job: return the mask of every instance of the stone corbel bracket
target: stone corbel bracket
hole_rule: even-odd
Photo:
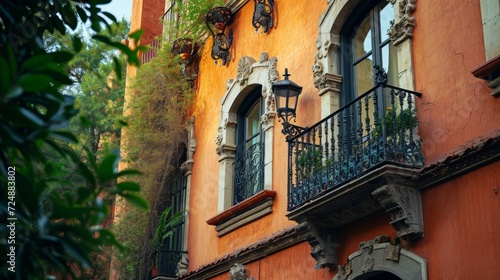
[[[391,218],[390,224],[397,230],[397,236],[407,240],[413,240],[424,236],[423,219],[421,197],[420,191],[414,188],[401,185],[389,184],[375,190],[372,194],[385,209]]]
[[[311,245],[311,255],[317,262],[315,267],[316,269],[327,268],[331,270],[335,270],[337,265],[337,257],[336,250],[338,246],[335,242],[335,237],[333,233],[327,229],[318,226],[312,221],[306,221],[299,224],[296,228],[297,232]]]

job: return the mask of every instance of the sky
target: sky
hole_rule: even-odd
[[[130,21],[132,5],[132,0],[112,0],[112,2],[111,3],[104,6],[102,6],[103,10],[104,10],[113,14],[118,20],[124,17]]]

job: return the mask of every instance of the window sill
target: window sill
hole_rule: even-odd
[[[491,95],[496,97],[500,97],[500,55],[494,58],[481,65],[472,71],[472,73],[475,77],[489,81],[488,82],[488,86],[494,90]]]
[[[256,220],[271,213],[272,213],[272,208],[276,192],[271,190],[264,190],[234,206],[207,220],[207,224],[214,225],[217,232],[217,236],[222,236],[232,231]]]

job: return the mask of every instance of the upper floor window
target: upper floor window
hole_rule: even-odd
[[[398,72],[396,47],[392,44],[388,34],[391,24],[394,19],[394,7],[388,2],[384,0],[371,9],[367,7],[368,3],[361,7],[356,12],[352,14],[341,32],[341,49],[343,60],[341,61],[344,81],[344,87],[343,102],[347,103],[371,89],[375,84],[375,65],[380,66],[386,70],[388,75],[388,83],[392,85],[398,86]]]
[[[221,110],[220,121],[215,142],[217,146],[216,151],[219,157],[218,205],[217,210],[218,214],[206,221],[210,225],[214,225],[218,236],[222,236],[238,228],[272,213],[274,198],[277,193],[273,189],[273,145],[275,110],[272,83],[278,80],[279,74],[276,68],[278,58],[270,56],[266,53],[261,53],[258,63],[253,57],[243,56],[238,63],[238,71],[235,78],[228,81],[227,90],[221,100]]]
[[[264,151],[262,135],[261,119],[264,109],[261,94],[261,86],[249,95],[238,111],[238,118],[236,132],[237,145],[236,152],[234,187],[234,193],[233,204],[236,204],[255,194],[263,189],[263,175]]]

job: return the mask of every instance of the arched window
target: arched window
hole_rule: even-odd
[[[411,39],[416,21],[412,14],[416,7],[418,1],[394,0],[378,0],[374,1],[352,0],[330,1],[324,13],[319,20],[319,32],[316,44],[317,50],[314,57],[315,61],[313,66],[314,84],[319,90],[322,107],[321,116],[326,117],[356,97],[362,94],[373,85],[374,77],[373,66],[378,65],[388,73],[388,84],[410,90],[414,90],[414,84],[411,47]]]
[[[374,6],[368,6],[368,2],[362,5],[352,13],[341,31],[341,66],[343,77],[343,91],[342,100],[344,104],[356,98],[371,89],[375,84],[375,65],[381,66],[388,74],[388,83],[395,86],[399,85],[398,79],[397,58],[396,47],[392,44],[388,34],[392,21],[394,21],[394,8],[389,2],[383,0]]]
[[[272,213],[272,209],[276,192],[273,188],[273,143],[275,111],[274,98],[272,92],[272,83],[277,81],[279,76],[276,66],[278,58],[270,56],[266,53],[261,53],[258,63],[253,57],[243,56],[238,63],[238,71],[235,78],[228,81],[227,90],[221,101],[221,114],[216,140],[216,151],[219,156],[218,214],[206,222],[210,225],[214,225],[219,237],[262,217]],[[243,203],[246,199],[250,203]]]
[[[236,204],[263,190],[264,168],[264,144],[262,134],[261,119],[264,109],[261,95],[262,87],[259,87],[252,92],[243,103],[238,110],[238,117],[236,131],[236,137],[237,141],[234,177],[234,193],[233,204]]]

